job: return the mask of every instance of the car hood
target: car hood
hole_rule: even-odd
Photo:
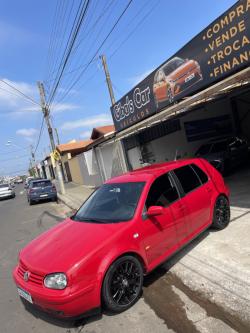
[[[41,274],[47,274],[51,272],[67,272],[75,265],[80,262],[87,260],[95,252],[99,249],[112,241],[119,234],[128,228],[129,222],[113,223],[110,224],[77,222],[67,218],[65,221],[60,223],[35,239],[26,246],[20,253],[20,259],[27,268]]]
[[[188,61],[184,63],[168,75],[167,78],[169,80],[173,80],[173,81],[177,79],[183,75],[184,75],[192,70],[196,67],[195,61],[191,60]]]

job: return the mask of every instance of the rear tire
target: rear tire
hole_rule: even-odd
[[[217,198],[217,199],[215,203],[214,208],[213,218],[212,227],[218,230],[222,230],[223,229],[229,224],[230,220],[230,207],[228,199],[225,196],[221,195]]]
[[[126,255],[116,260],[109,268],[104,279],[102,290],[102,297],[103,303],[106,309],[114,313],[119,313],[126,310],[136,303],[141,295],[143,280],[143,271],[142,266],[139,260],[135,256]]]
[[[33,202],[30,198],[28,201],[30,206],[33,205]]]

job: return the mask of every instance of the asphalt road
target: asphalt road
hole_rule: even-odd
[[[41,332],[52,333],[56,332],[115,333],[131,332],[135,333],[192,332],[211,332],[215,333],[232,332],[246,332],[245,327],[241,327],[236,319],[225,314],[223,308],[220,308],[203,298],[201,294],[189,289],[177,276],[161,267],[145,278],[143,296],[132,308],[121,314],[113,316],[104,313],[86,320],[76,322],[72,321],[65,322],[51,317],[32,308],[26,309],[17,294],[16,286],[12,280],[12,269],[16,264],[19,250],[31,240],[41,233],[64,219],[69,210],[65,205],[50,202],[46,202],[30,206],[28,205],[23,185],[16,185],[16,199],[0,200],[0,326],[0,333],[33,332]],[[202,242],[204,235],[194,242]]]

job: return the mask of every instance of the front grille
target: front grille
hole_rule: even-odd
[[[44,277],[43,276],[38,274],[31,271],[21,262],[19,262],[18,270],[18,274],[23,280],[24,278],[24,273],[28,271],[30,274],[27,282],[36,285],[42,285]]]

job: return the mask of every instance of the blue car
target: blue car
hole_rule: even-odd
[[[43,201],[44,200],[48,200],[57,201],[57,191],[55,185],[50,182],[52,181],[45,179],[40,179],[38,180],[34,180],[30,181],[29,186],[27,192],[27,198],[29,205],[31,205],[35,202]]]

